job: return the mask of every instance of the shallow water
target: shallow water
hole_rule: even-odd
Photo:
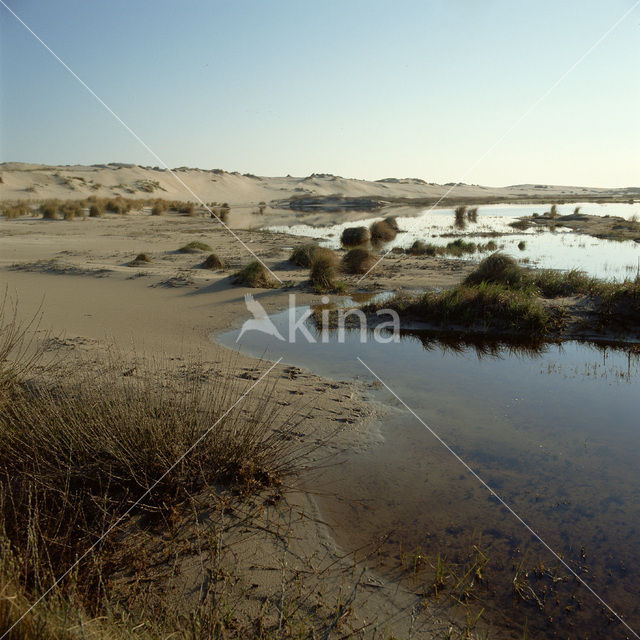
[[[463,232],[452,227],[453,209],[439,209],[427,210],[412,217],[397,217],[398,223],[402,232],[391,242],[384,245],[385,250],[395,247],[409,248],[417,238],[443,247],[453,239],[442,235],[454,232],[464,237],[493,232],[512,234],[495,239],[505,252],[543,268],[566,269],[580,268],[597,277],[619,280],[635,276],[640,269],[640,244],[630,241],[623,242],[599,239],[569,231],[560,227],[554,232],[532,229],[525,232],[513,234],[514,229],[508,225],[514,218],[548,211],[551,205],[494,205],[479,207],[478,223],[469,223]],[[339,248],[342,231],[347,227],[363,225],[367,226],[382,217],[369,217],[357,222],[351,222],[323,227],[300,225],[268,227],[268,230],[316,238],[330,248]],[[629,219],[637,215],[640,219],[640,204],[612,203],[606,204],[584,203],[575,203],[568,205],[558,205],[559,216],[572,213],[577,205],[584,214],[619,216]],[[517,248],[521,240],[527,244],[524,250]],[[482,255],[464,256],[468,259],[480,259]],[[489,238],[477,238],[476,242],[485,243]]]
[[[640,499],[637,466],[640,459],[640,357],[623,349],[579,343],[549,344],[536,350],[502,345],[444,344],[425,332],[406,333],[398,344],[360,343],[360,332],[348,332],[345,343],[309,344],[300,337],[292,344],[251,331],[236,345],[237,330],[215,337],[220,344],[251,354],[285,361],[325,376],[376,383],[372,376],[356,358],[360,357],[556,551],[633,627],[640,627]],[[338,542],[354,549],[378,536],[389,535],[385,555],[393,563],[419,548],[432,559],[440,552],[452,559],[462,557],[475,543],[492,558],[478,595],[497,633],[520,634],[526,619],[531,637],[625,638],[623,625],[608,620],[597,600],[561,566],[558,575],[568,577],[555,583],[548,573],[529,577],[536,593],[546,593],[544,607],[513,597],[514,566],[520,563],[530,571],[539,562],[553,569],[559,562],[536,541],[388,390],[371,385],[372,398],[390,407],[381,424],[382,443],[347,455],[316,475],[313,484],[328,496],[320,500],[323,513],[334,525]],[[287,335],[288,316],[286,312],[271,317],[283,335]],[[298,318],[307,308],[297,308]]]

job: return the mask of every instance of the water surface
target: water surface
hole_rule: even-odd
[[[385,552],[390,569],[418,550],[433,560],[439,553],[451,559],[464,557],[475,544],[492,558],[478,596],[497,637],[520,637],[526,620],[530,637],[625,638],[624,627],[607,619],[596,599],[557,562],[386,389],[382,388],[356,358],[360,357],[435,431],[609,603],[635,627],[640,627],[640,486],[637,469],[640,459],[639,390],[640,360],[637,353],[611,346],[571,342],[526,349],[511,345],[444,342],[424,332],[407,332],[398,344],[361,343],[359,333],[348,333],[346,343],[282,342],[255,332],[247,332],[236,345],[237,330],[216,337],[221,344],[256,356],[283,357],[284,361],[336,379],[360,379],[369,384],[372,398],[388,406],[380,426],[383,441],[362,451],[350,452],[313,478],[314,485],[328,496],[320,500],[324,516],[332,522],[339,543],[353,549],[377,537],[388,535]],[[513,576],[528,569],[529,581],[543,604],[513,596]],[[271,317],[284,336],[288,325],[287,312]],[[307,308],[297,308],[299,317]]]

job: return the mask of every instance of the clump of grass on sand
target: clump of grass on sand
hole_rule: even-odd
[[[1,209],[1,213],[8,219],[14,219],[31,214],[31,209],[28,204],[18,201],[19,202],[11,203],[8,202],[2,203]]]
[[[336,280],[336,274],[337,258],[333,252],[319,254],[315,256],[311,264],[310,277],[310,283],[317,292],[327,292],[339,290],[343,289],[343,284]]]
[[[160,216],[167,212],[167,205],[165,201],[161,200],[157,200],[152,204],[151,215],[154,216]]]
[[[397,223],[396,228],[386,219],[372,223],[370,227],[370,236],[372,241],[377,242],[387,242],[393,240],[397,234]]]
[[[276,288],[280,285],[273,277],[267,268],[258,260],[254,260],[238,271],[234,276],[233,281],[235,284],[242,285],[254,288]]]
[[[148,254],[144,253],[140,253],[132,261],[127,264],[131,267],[143,266],[152,262],[152,258]]]
[[[76,201],[68,201],[60,206],[59,210],[62,215],[66,221],[71,221],[78,217],[82,216],[83,210],[81,203]]]
[[[226,264],[224,260],[215,253],[211,253],[204,261],[200,266],[204,269],[213,270],[220,270],[226,268]]]
[[[335,259],[335,253],[326,247],[321,247],[314,243],[308,243],[297,247],[293,250],[289,258],[289,261],[301,267],[310,267],[315,259],[322,256]]]
[[[100,218],[104,216],[105,210],[103,202],[96,202],[89,205],[89,217],[96,218]]]
[[[58,201],[52,200],[48,200],[41,204],[39,210],[42,215],[42,219],[53,220],[58,219],[58,212],[60,204]]]
[[[347,252],[342,259],[342,268],[346,273],[355,274],[363,274],[369,271],[375,264],[377,260],[374,254],[368,250],[363,248],[354,248]]]
[[[341,242],[344,247],[356,247],[367,243],[370,239],[370,230],[363,226],[351,227],[344,229],[344,230],[341,236]]]
[[[211,246],[205,243],[198,241],[193,241],[177,250],[179,253],[188,254],[200,253],[205,252],[212,252],[213,250]]]

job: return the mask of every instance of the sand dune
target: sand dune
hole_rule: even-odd
[[[0,164],[0,200],[58,198],[62,199],[85,198],[93,194],[102,197],[119,195],[136,198],[157,197],[180,200],[195,200],[199,198],[205,202],[225,202],[237,206],[252,206],[261,203],[281,203],[303,197],[319,198],[333,196],[348,198],[374,198],[386,200],[407,199],[437,199],[447,194],[453,183],[443,185],[412,178],[388,178],[376,181],[369,181],[324,174],[315,174],[305,177],[265,177],[213,169],[179,168],[170,171],[159,168],[117,163],[87,166],[57,166],[7,162]],[[640,195],[640,188],[610,189],[568,186],[524,184],[500,187],[460,184],[449,194],[448,201],[458,198],[499,201],[504,200],[596,198],[625,199]]]

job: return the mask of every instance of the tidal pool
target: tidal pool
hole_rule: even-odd
[[[401,233],[391,242],[384,245],[385,251],[394,247],[407,248],[419,239],[442,247],[453,239],[449,234],[453,233],[468,240],[484,243],[491,238],[478,237],[479,234],[495,233],[510,234],[494,238],[504,251],[517,258],[543,268],[565,269],[581,268],[591,275],[607,279],[622,280],[635,277],[640,270],[640,244],[633,241],[619,241],[599,239],[558,227],[554,232],[537,229],[516,233],[509,223],[519,217],[549,211],[550,205],[491,205],[478,207],[478,223],[470,223],[462,232],[453,226],[453,209],[427,209],[418,215],[397,218]],[[369,226],[372,222],[383,219],[379,216],[366,218],[359,221],[320,227],[303,224],[299,225],[266,227],[271,231],[315,238],[328,247],[339,248],[342,231],[347,227],[364,225]],[[607,204],[591,203],[573,203],[558,206],[559,215],[571,214],[578,205],[584,214],[618,216],[630,219],[636,216],[640,219],[640,204],[612,203]],[[481,259],[482,254],[466,255],[465,259]],[[522,250],[517,247],[522,241],[526,247]]]
[[[489,559],[466,602],[483,613],[493,637],[526,637],[626,638],[630,632],[517,521],[356,358],[360,358],[569,564],[634,629],[640,628],[640,482],[637,469],[640,462],[640,358],[636,349],[612,345],[569,342],[563,344],[525,345],[467,342],[418,331],[404,332],[399,343],[360,342],[360,332],[347,332],[345,342],[339,345],[334,334],[324,345],[310,320],[309,329],[318,342],[310,344],[299,335],[293,344],[251,330],[237,343],[237,329],[212,338],[223,345],[255,356],[277,359],[335,379],[359,379],[367,385],[371,400],[384,404],[379,443],[339,456],[332,464],[312,473],[310,480],[318,491],[321,510],[332,525],[337,541],[348,550],[385,537],[379,568],[382,575],[402,575],[417,592],[432,594],[437,563],[452,563],[459,578],[463,560],[479,553]],[[287,311],[270,317],[283,336],[287,336],[289,317]],[[457,580],[445,574],[443,592]],[[307,313],[308,307],[295,308],[296,319]]]

